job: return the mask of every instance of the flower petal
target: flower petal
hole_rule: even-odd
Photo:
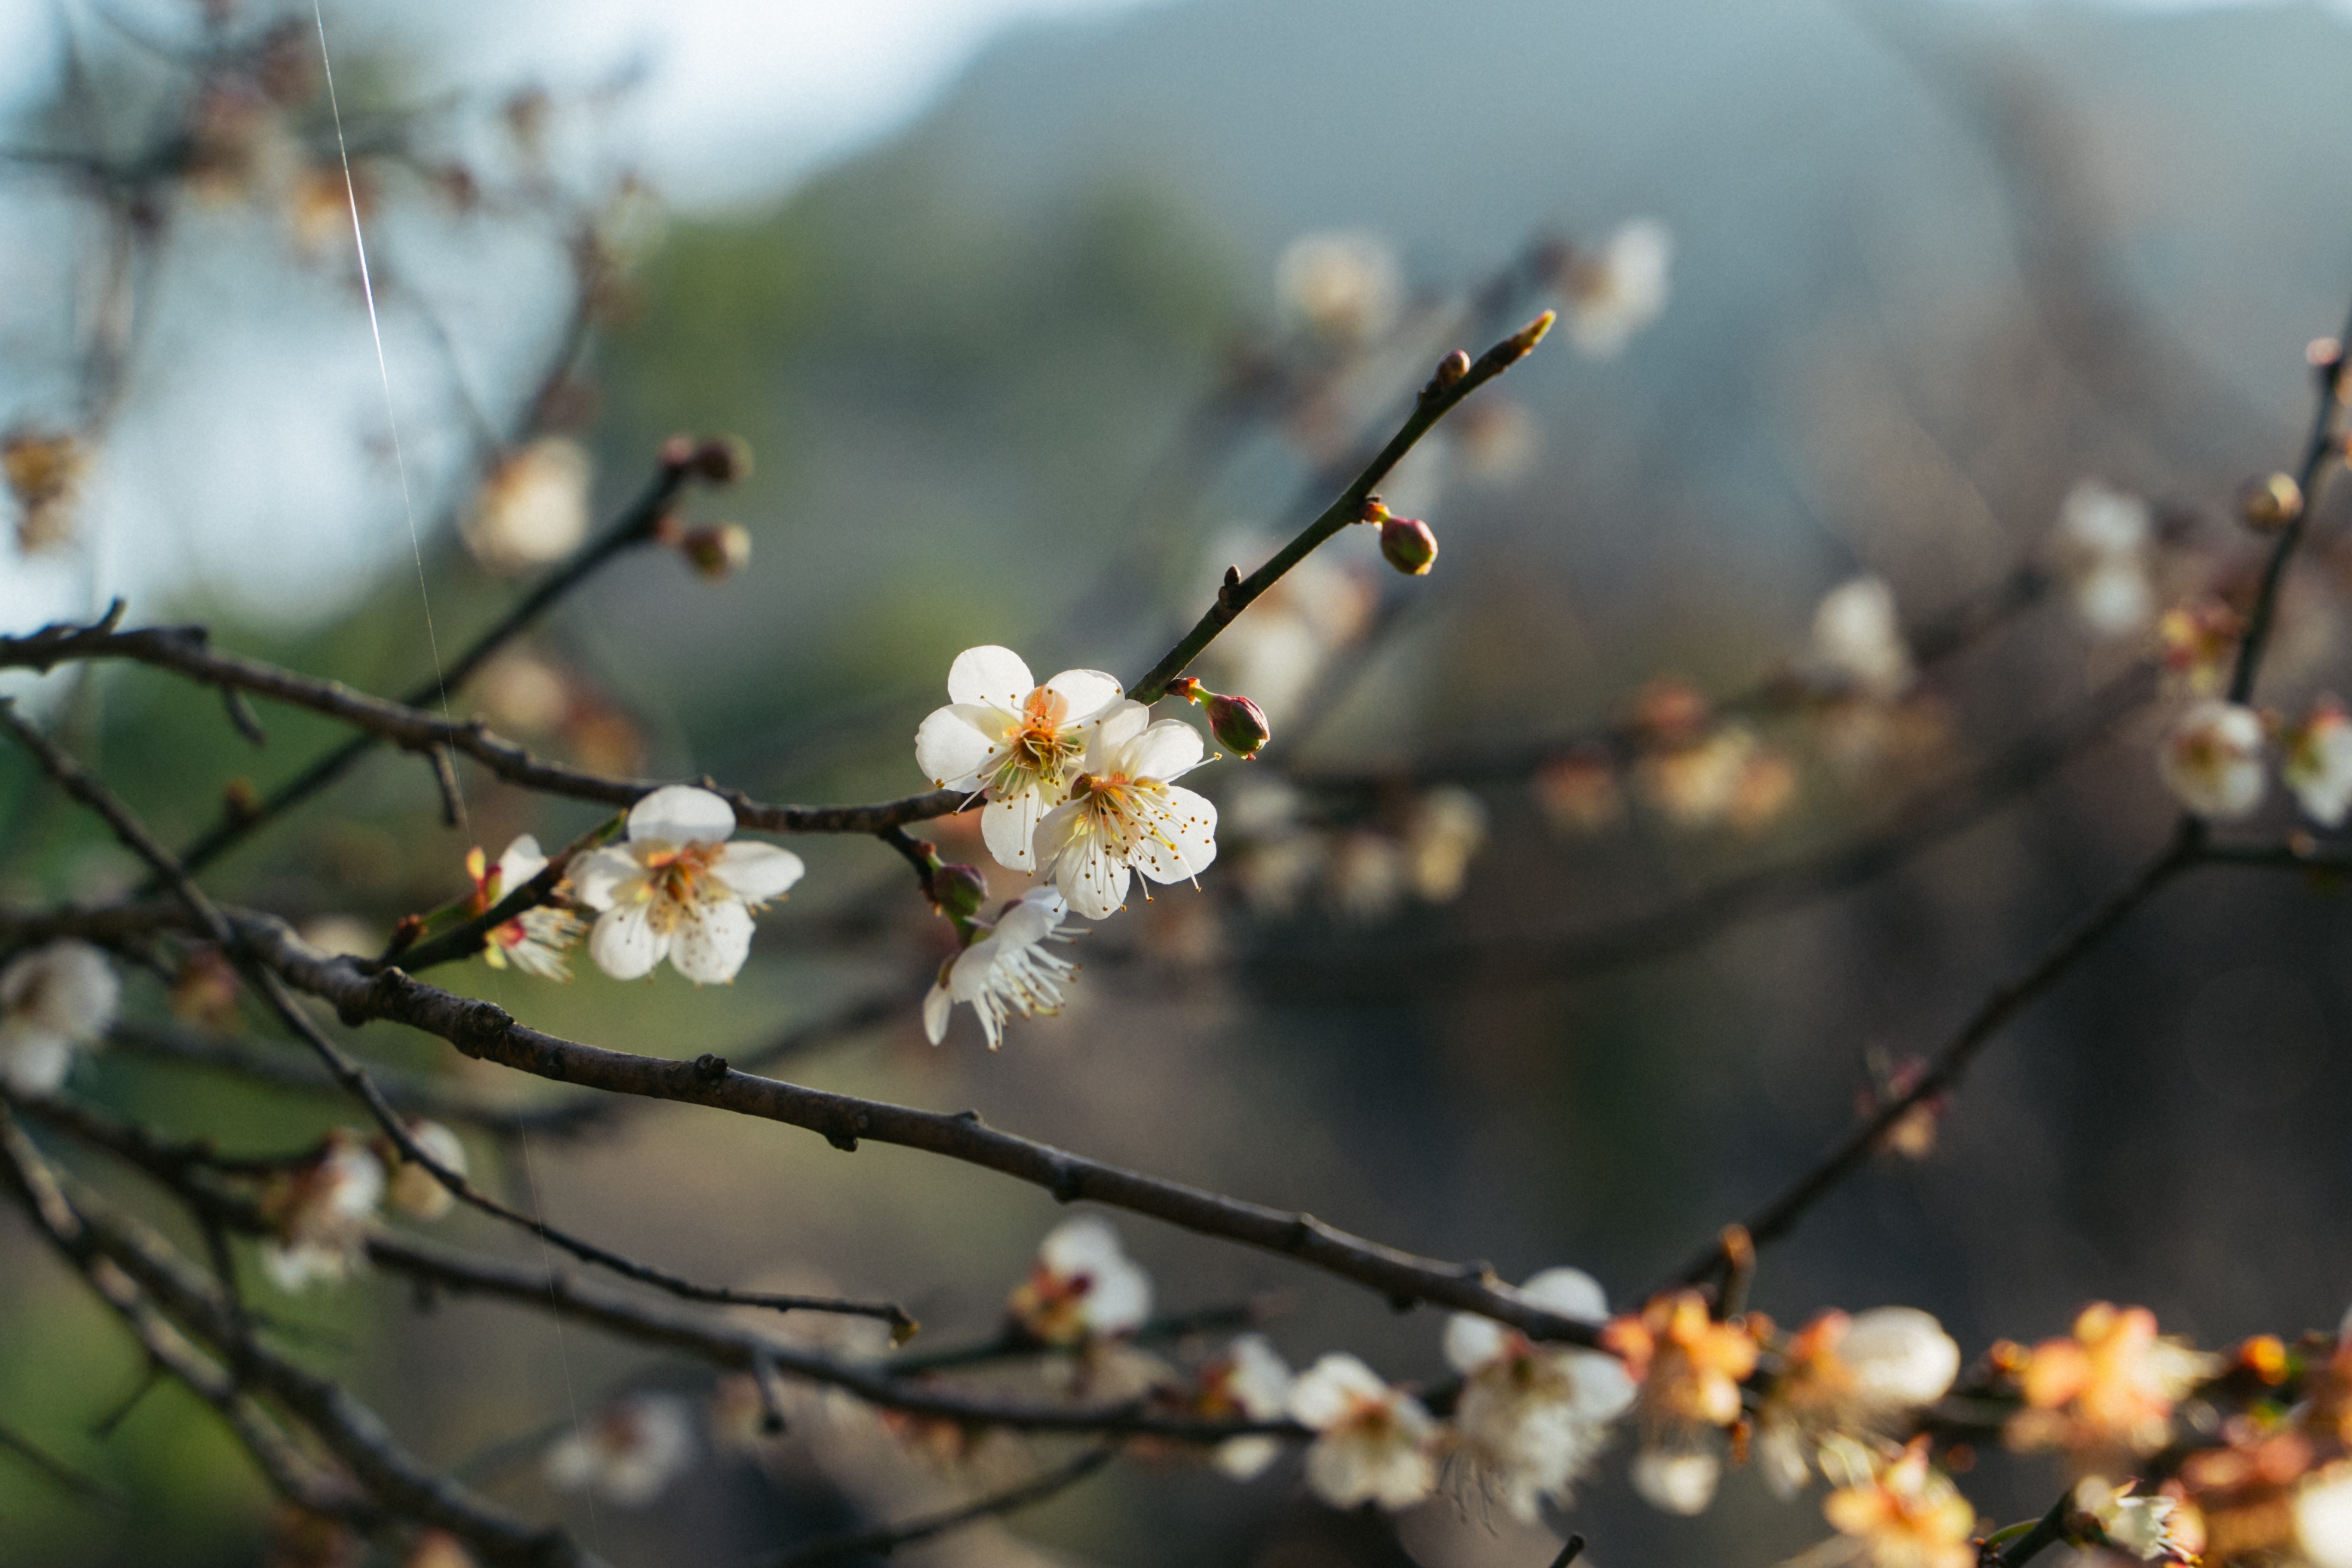
[[[1528,1279],[1520,1289],[1521,1295],[1556,1312],[1598,1323],[1607,1320],[1609,1313],[1604,1289],[1588,1273],[1571,1267],[1549,1268]]]
[[[1150,725],[1129,744],[1125,755],[1123,771],[1132,777],[1171,781],[1203,763],[1206,750],[1199,731],[1180,719],[1163,719]]]
[[[953,1001],[970,1004],[976,1002],[989,987],[997,956],[1003,948],[1000,939],[992,935],[976,942],[955,959],[947,980],[947,992]]]
[[[629,812],[627,830],[630,840],[656,839],[677,845],[698,841],[720,841],[730,837],[737,826],[733,810],[722,797],[695,786],[672,784],[656,789],[639,800]]]
[[[546,868],[548,860],[533,835],[525,834],[513,840],[500,856],[491,873],[498,897],[502,898],[531,879]]]
[[[1442,1342],[1446,1362],[1458,1373],[1466,1374],[1475,1372],[1500,1354],[1507,1342],[1507,1330],[1494,1321],[1468,1313],[1454,1313],[1449,1320]]]
[[[1065,725],[1076,725],[1092,721],[1122,699],[1125,691],[1115,677],[1096,669],[1073,669],[1061,672],[1046,683],[1046,689],[1064,698],[1068,705]]]
[[[952,701],[961,704],[984,704],[1017,711],[1035,684],[1026,663],[1009,649],[993,644],[966,649],[954,660],[948,678],[948,691]]]
[[[635,858],[622,849],[608,847],[594,850],[573,863],[569,874],[574,895],[592,909],[607,910],[621,899],[624,884],[640,877],[643,870]]]
[[[934,710],[919,726],[915,742],[917,764],[937,787],[979,788],[982,773],[1004,753],[1005,737],[1014,721],[1011,714],[985,706],[961,704]]]
[[[1118,772],[1112,762],[1128,743],[1150,725],[1150,710],[1141,703],[1122,700],[1104,713],[1093,736],[1088,753],[1088,772]]]
[[[1181,787],[1171,787],[1153,816],[1154,834],[1141,838],[1132,848],[1135,864],[1151,879],[1164,884],[1194,878],[1214,861],[1217,853],[1214,837],[1217,816],[1215,805],[1198,794]]]
[[[953,1003],[946,985],[935,983],[927,994],[922,1005],[922,1014],[926,1035],[930,1044],[937,1046],[942,1043],[949,1026]]]
[[[1117,858],[1100,835],[1075,835],[1052,865],[1055,884],[1075,911],[1091,921],[1107,920],[1123,905],[1131,877],[1128,863]]]
[[[670,949],[670,960],[680,973],[698,984],[724,984],[731,981],[748,958],[754,928],[753,918],[744,903],[731,900],[688,904],[683,910]]]
[[[1032,841],[1039,822],[1047,809],[1043,791],[1032,786],[1007,799],[992,800],[983,810],[982,820],[983,838],[993,858],[1007,868],[1026,872],[1034,870],[1036,863],[1032,852]]]
[[[597,921],[590,939],[590,957],[604,973],[617,980],[633,980],[647,974],[667,954],[670,945],[668,935],[655,929],[647,903],[634,903],[607,910]]]
[[[782,896],[803,876],[805,868],[803,859],[791,850],[771,844],[751,840],[730,843],[712,862],[711,871],[718,879],[750,903],[760,903]]]

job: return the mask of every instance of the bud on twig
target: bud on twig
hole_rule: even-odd
[[[1210,693],[1203,704],[1212,731],[1218,742],[1234,756],[1248,761],[1270,741],[1270,726],[1261,708],[1246,696]]]
[[[666,439],[659,447],[658,459],[664,468],[674,469],[685,468],[694,463],[699,445],[689,435],[678,434]]]
[[[1438,553],[1438,541],[1425,521],[1389,514],[1379,525],[1381,554],[1394,569],[1409,576],[1428,574]]]
[[[2241,515],[2249,527],[2259,532],[2271,533],[2283,530],[2302,516],[2305,500],[2299,486],[2292,477],[2280,471],[2248,479],[2239,491],[2238,500]]]
[[[1466,352],[1457,349],[1447,355],[1437,366],[1433,380],[1434,385],[1442,390],[1452,386],[1468,374],[1471,363]]]
[[[732,485],[748,478],[751,471],[751,452],[747,442],[736,436],[725,435],[702,441],[693,449],[689,461],[695,476],[712,485]]]
[[[930,877],[930,891],[935,906],[942,914],[959,921],[968,921],[977,914],[986,896],[987,887],[983,874],[974,867],[963,864],[949,864],[939,867]]]
[[[749,532],[739,524],[728,523],[687,530],[676,543],[680,552],[700,575],[721,582],[749,563],[751,546]]]

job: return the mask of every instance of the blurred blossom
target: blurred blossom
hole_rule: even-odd
[[[1380,596],[1376,581],[1364,567],[1337,560],[1329,552],[1319,552],[1298,563],[1228,627],[1203,657],[1220,674],[1219,686],[1248,692],[1276,724],[1297,716],[1295,708],[1331,654],[1353,643],[1365,632]],[[1274,552],[1265,541],[1237,535],[1225,538],[1210,558],[1220,574],[1225,563],[1260,563]]]
[[[1878,576],[1865,576],[1848,581],[1827,594],[1818,605],[1812,625],[1811,651],[1813,661],[1839,685],[1885,701],[1898,696],[1910,685],[1915,672],[1891,588]]]
[[[2296,1547],[2317,1568],[2352,1568],[2352,1465],[2341,1465],[2314,1477],[2295,1491],[2293,1508]]]
[[[1045,944],[1067,941],[1066,903],[1053,887],[1037,887],[1009,905],[982,936],[949,963],[925,999],[922,1011],[927,1037],[935,1047],[944,1039],[954,1004],[970,1005],[980,1020],[990,1051],[1001,1047],[1003,1026],[1009,1016],[1052,1016],[1061,1010],[1066,988],[1078,965],[1045,950]]]
[[[16,533],[18,549],[27,555],[68,547],[74,542],[74,509],[90,458],[89,449],[76,435],[20,427],[0,437],[0,473],[18,508]]]
[[[1635,1492],[1653,1506],[1665,1512],[1690,1517],[1702,1513],[1711,1505],[1722,1472],[1723,1458],[1713,1444],[1694,1439],[1681,1439],[1675,1442],[1643,1447],[1636,1455],[1629,1469],[1629,1479]]]
[[[1742,769],[1725,816],[1726,824],[1740,833],[1757,833],[1780,819],[1794,802],[1798,793],[1798,777],[1793,764],[1784,755],[1769,747],[1758,746]]]
[[[1496,489],[1510,486],[1527,476],[1541,453],[1541,431],[1534,415],[1520,402],[1485,391],[1449,417],[1453,450],[1459,455],[1464,473],[1475,483]]]
[[[1284,837],[1261,839],[1249,845],[1231,870],[1254,910],[1263,917],[1281,917],[1295,912],[1306,890],[1324,872],[1330,849],[1322,836],[1299,831]]]
[[[1913,1160],[1923,1160],[1935,1149],[1940,1118],[1949,1103],[1949,1093],[1940,1090],[1925,1097],[1887,1127],[1879,1139],[1879,1149]],[[1866,1060],[1872,1084],[1857,1095],[1857,1114],[1865,1119],[1874,1118],[1882,1108],[1907,1095],[1930,1068],[1927,1059],[1914,1057],[1889,1063],[1884,1051],[1874,1047]]]
[[[2119,1489],[2098,1476],[2088,1476],[2078,1482],[2074,1494],[2074,1508],[2095,1520],[2110,1544],[2144,1560],[2192,1561],[2195,1555],[2174,1532],[2174,1516],[2182,1506],[2179,1500],[2160,1494],[2133,1495],[2135,1483],[2128,1480]],[[2352,1559],[2347,1559],[2346,1568],[2352,1568]]]
[[[1149,1276],[1126,1256],[1115,1227],[1097,1216],[1086,1215],[1063,1223],[1042,1241],[1030,1278],[1012,1293],[1006,1308],[1010,1316],[1023,1330],[1043,1343],[1066,1345],[1130,1333],[1149,1318],[1154,1295]]]
[[[1642,1386],[1638,1404],[1643,1443],[1633,1470],[1633,1485],[1645,1500],[1669,1512],[1697,1513],[1710,1503],[1720,1469],[1719,1431],[1741,1418],[1740,1383],[1756,1370],[1757,1341],[1743,1323],[1715,1321],[1704,1297],[1693,1290],[1676,1290],[1654,1298],[1640,1313],[1613,1319],[1603,1332],[1602,1346],[1623,1359],[1627,1373]]]
[[[1767,1481],[1783,1497],[1809,1485],[1818,1446],[1836,1436],[1887,1431],[1903,1416],[1942,1397],[1958,1373],[1960,1350],[1931,1315],[1913,1308],[1887,1307],[1857,1314],[1826,1311],[1789,1341],[1781,1367],[1759,1408],[1757,1450]]]
[[[1306,1454],[1306,1474],[1310,1488],[1331,1507],[1347,1509],[1370,1500],[1394,1510],[1425,1500],[1436,1489],[1435,1449],[1441,1429],[1416,1398],[1384,1383],[1359,1358],[1344,1352],[1327,1354],[1293,1384],[1288,1399],[1289,1415],[1318,1434]]]
[[[2315,700],[2303,721],[2288,729],[2282,739],[2284,779],[2309,816],[2329,829],[2341,826],[2352,804],[2352,719],[2333,694],[2324,694]]]
[[[1444,1338],[1445,1358],[1465,1381],[1454,1414],[1464,1449],[1482,1488],[1523,1522],[1535,1522],[1545,1498],[1563,1505],[1606,1441],[1608,1426],[1633,1404],[1636,1392],[1622,1365],[1612,1355],[1580,1348],[1537,1344],[1518,1331],[1472,1314],[1456,1314],[1449,1321]],[[1559,1267],[1528,1279],[1517,1294],[1553,1310],[1595,1322],[1607,1319],[1607,1301],[1600,1285],[1581,1270]]]
[[[588,529],[592,462],[585,449],[568,437],[551,436],[532,440],[502,458],[483,479],[460,523],[462,537],[476,559],[489,571],[507,575],[521,574],[567,556],[583,542]]]
[[[1928,1438],[1916,1439],[1873,1478],[1833,1492],[1824,1502],[1824,1516],[1840,1532],[1861,1542],[1864,1561],[1877,1568],[1975,1568],[1979,1554],[1971,1540],[1976,1527],[1976,1511],[1948,1478],[1930,1463]]]
[[[112,1026],[120,1005],[120,982],[104,954],[89,943],[65,938],[18,957],[0,970],[0,1080],[15,1092],[34,1095],[52,1094],[65,1082],[76,1049],[96,1047]]]
[[[518,736],[550,732],[562,722],[573,701],[568,680],[555,666],[527,653],[509,649],[493,658],[476,676],[471,685],[480,711],[497,729]]]
[[[730,983],[749,956],[756,911],[797,883],[805,868],[797,855],[778,846],[751,841],[728,842],[736,826],[733,810],[722,797],[693,786],[667,785],[641,798],[628,814],[625,842],[593,851],[576,863],[572,875],[581,901],[601,911],[590,938],[591,957],[613,979],[630,980],[650,973],[665,958],[697,984]]]
[[[402,1158],[397,1147],[385,1139],[379,1141],[379,1157],[392,1171],[387,1193],[394,1206],[414,1218],[429,1221],[445,1216],[456,1204],[456,1197],[425,1165]],[[455,1131],[440,1122],[422,1119],[409,1123],[406,1131],[424,1154],[461,1179],[468,1172],[465,1145]]]
[[[1595,834],[1623,820],[1625,802],[1613,761],[1604,752],[1590,752],[1560,757],[1539,765],[1530,779],[1530,789],[1540,810],[1556,829]]]
[[[1045,814],[1068,798],[1070,779],[1105,716],[1123,705],[1124,689],[1116,678],[1096,669],[1066,669],[1042,685],[1034,681],[1025,662],[1006,647],[986,645],[963,650],[953,661],[946,682],[951,703],[927,715],[915,737],[916,763],[935,785],[988,797],[981,818],[985,842],[998,863],[1013,870],[1034,871],[1033,840]]]
[[[1287,324],[1335,343],[1348,345],[1366,342],[1383,335],[1394,322],[1403,302],[1404,282],[1401,268],[1391,247],[1376,235],[1360,231],[1326,231],[1299,236],[1284,249],[1276,264],[1275,285],[1278,312]]]
[[[1620,354],[1633,337],[1661,316],[1667,303],[1674,244],[1667,226],[1654,218],[1638,218],[1621,225],[1596,252],[1571,250],[1562,285],[1567,302],[1566,326],[1572,343],[1586,355],[1605,360]]]
[[[1448,902],[1461,895],[1471,859],[1486,841],[1488,818],[1485,805],[1474,793],[1459,786],[1441,786],[1424,794],[1415,805],[1404,837],[1403,850],[1409,879],[1416,896],[1428,902]]]
[[[2244,627],[2243,616],[2218,599],[2206,597],[2167,610],[2158,623],[2157,632],[2168,680],[2174,689],[2196,696],[2211,696],[2221,690],[2230,675]]]
[[[1291,1371],[1263,1335],[1249,1332],[1234,1339],[1222,1356],[1202,1370],[1193,1412],[1208,1419],[1279,1420],[1285,1414],[1294,1381]],[[1281,1441],[1267,1435],[1231,1438],[1217,1447],[1212,1460],[1222,1472],[1237,1480],[1248,1480],[1262,1473],[1281,1454]]]
[[[549,1484],[564,1491],[585,1491],[626,1509],[649,1505],[691,1466],[694,1458],[693,1422],[685,1401],[670,1394],[645,1394],[624,1399],[598,1413],[585,1428],[566,1435],[548,1448],[542,1468]]]
[[[206,945],[191,948],[184,954],[166,997],[173,1015],[182,1021],[215,1033],[226,1032],[236,1021],[243,984],[234,963],[216,947]]]
[[[2145,628],[2154,613],[2156,601],[2147,562],[2154,525],[2146,501],[2111,488],[2096,479],[2084,479],[2070,490],[2061,504],[2058,533],[2062,563],[2072,580],[2076,612],[2094,633],[2105,637],[2127,637]]]
[[[1677,826],[1696,828],[1726,822],[1738,811],[1742,826],[1759,826],[1787,804],[1788,793],[1780,789],[1771,770],[1756,778],[1751,773],[1760,759],[1768,756],[1755,732],[1744,725],[1730,724],[1696,744],[1645,755],[1637,765],[1634,778],[1645,802]],[[1792,791],[1792,774],[1786,781]]]
[[[318,1155],[306,1164],[273,1175],[260,1192],[259,1209],[273,1236],[260,1248],[264,1271],[281,1290],[299,1291],[314,1280],[341,1281],[363,1261],[365,1244],[385,1189],[383,1166],[360,1138],[347,1129],[336,1129]]]
[[[2100,1301],[2082,1310],[2070,1337],[2044,1341],[2027,1353],[2018,1379],[2026,1407],[2011,1419],[2007,1436],[2017,1448],[2064,1447],[2084,1458],[2117,1454],[2144,1456],[2159,1450],[2171,1436],[2171,1409],[2187,1392],[2219,1371],[2218,1358],[2192,1351],[2178,1340],[2158,1337],[2155,1316],[2144,1308],[2120,1308]]]
[[[2190,705],[2177,720],[2160,744],[2158,762],[2163,781],[2187,810],[2210,819],[2232,820],[2248,816],[2260,806],[2267,788],[2263,766],[2264,733],[2261,717],[2251,708],[2208,698]]]
[[[305,943],[330,956],[373,957],[385,944],[377,928],[353,915],[332,913],[314,917],[300,923],[297,933]]]
[[[1371,924],[1388,917],[1401,905],[1408,885],[1408,868],[1403,847],[1391,837],[1366,828],[1342,833],[1330,847],[1326,893],[1335,912],[1350,921]]]

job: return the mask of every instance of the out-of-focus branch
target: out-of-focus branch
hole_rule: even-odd
[[[768,1568],[803,1568],[860,1557],[888,1557],[899,1548],[930,1540],[982,1520],[1003,1517],[1052,1499],[1096,1474],[1118,1455],[1115,1445],[1093,1448],[1063,1465],[971,1502],[899,1525],[826,1536],[768,1560]]]
[[[2278,535],[2265,564],[2229,688],[2230,701],[2243,702],[2251,698],[2267,646],[2286,568],[2302,541],[2325,485],[2343,454],[2336,437],[2336,418],[2343,405],[2347,358],[2352,358],[2352,318],[2347,320],[2342,333],[2335,341],[2333,353],[2315,370],[2317,384],[2316,407],[2295,477],[2303,502]]]

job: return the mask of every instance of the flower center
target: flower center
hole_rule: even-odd
[[[690,841],[683,846],[650,846],[643,856],[649,896],[662,902],[684,907],[709,898],[710,869],[725,847],[722,841]]]

